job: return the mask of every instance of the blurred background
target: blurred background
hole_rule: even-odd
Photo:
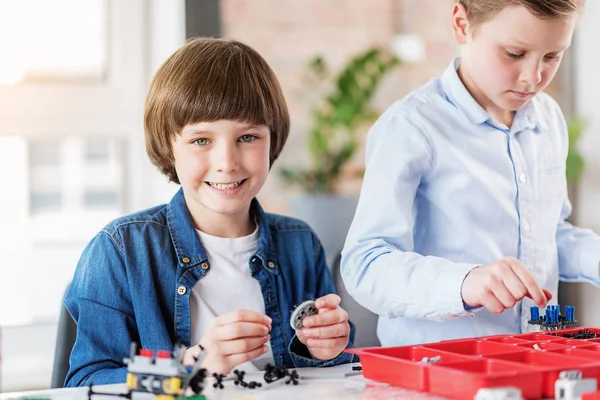
[[[103,225],[117,216],[169,201],[179,186],[168,183],[149,162],[145,152],[142,123],[143,104],[150,79],[160,64],[190,36],[220,36],[238,39],[254,47],[266,58],[280,79],[291,112],[292,126],[289,141],[259,197],[266,210],[305,218],[324,240],[329,265],[335,264],[356,203],[363,167],[364,138],[373,119],[392,103],[441,73],[458,50],[451,35],[450,15],[452,0],[0,0],[0,390],[7,391],[50,387],[57,326],[63,296],[84,246]],[[549,90],[569,117],[572,149],[569,159],[569,190],[575,206],[573,221],[600,232],[600,159],[596,156],[600,147],[600,83],[597,39],[600,34],[600,1],[588,1],[571,48]],[[594,305],[600,300],[599,291],[586,284],[561,285],[560,303],[577,305],[576,316],[583,325],[600,325]]]

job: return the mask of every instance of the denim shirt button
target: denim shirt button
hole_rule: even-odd
[[[183,257],[182,261],[185,265],[186,264],[190,263],[190,259],[187,257]]]
[[[179,286],[177,290],[178,294],[183,295],[187,292],[187,288],[184,286]]]
[[[275,266],[274,262],[270,261],[268,263],[269,268],[275,268]]]
[[[208,263],[203,263],[202,262],[201,267],[204,270],[208,270],[209,268],[209,267]]]

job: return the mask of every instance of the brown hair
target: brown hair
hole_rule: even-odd
[[[467,11],[467,17],[472,28],[488,20],[507,6],[514,5],[519,5],[524,7],[533,15],[541,19],[567,18],[576,13],[580,12],[583,7],[585,0],[458,0],[464,6]]]
[[[195,38],[190,40],[165,61],[154,77],[147,96],[144,109],[144,126],[147,152],[152,163],[173,182],[180,183],[175,170],[171,141],[174,136],[181,133],[184,126],[200,122],[211,122],[221,120],[232,120],[267,126],[270,130],[270,166],[275,161],[281,152],[289,133],[289,114],[281,88],[275,74],[264,59],[253,48],[234,40],[209,38]]]

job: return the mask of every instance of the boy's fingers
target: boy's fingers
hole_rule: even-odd
[[[304,327],[312,327],[325,326],[332,325],[344,322],[348,320],[348,315],[346,311],[340,308],[333,310],[328,310],[321,313],[304,318],[302,322]]]
[[[241,339],[228,341],[221,343],[220,349],[220,353],[225,356],[228,356],[238,354],[248,353],[260,348],[264,345],[270,340],[270,335],[262,337]]]
[[[320,338],[324,339],[329,338],[345,337],[349,335],[350,331],[350,327],[347,322],[333,325],[311,328],[303,329],[302,333],[305,338]]]
[[[250,361],[264,354],[268,351],[268,346],[262,345],[257,348],[247,352],[243,353],[233,354],[226,357],[228,365],[235,366],[239,365],[245,362]]]
[[[522,264],[518,263],[511,263],[510,265],[512,270],[519,278],[526,288],[530,296],[539,307],[545,307],[548,301],[544,293],[538,284],[533,276]]]
[[[542,290],[545,296],[548,301],[552,299],[553,297],[552,293],[549,290],[542,288]],[[528,292],[525,296],[531,298],[531,296]]]
[[[502,305],[504,309],[511,308],[515,306],[517,300],[513,296],[509,290],[503,283],[493,288],[493,294],[496,298]]]
[[[526,288],[522,282],[516,274],[510,273],[503,277],[503,282],[506,287],[513,297],[514,299],[518,301],[527,296],[528,292]]]
[[[229,313],[219,317],[215,320],[216,324],[221,326],[231,324],[237,322],[244,322],[257,323],[265,325],[271,327],[271,319],[267,316],[261,313],[255,311],[249,310],[245,310],[241,309]]]
[[[482,296],[482,305],[486,308],[491,312],[497,314],[504,312],[504,307],[501,302],[497,299],[493,293],[487,290]]]
[[[348,342],[348,336],[344,336],[342,337],[323,339],[308,339],[306,345],[312,349],[332,349],[346,346]]]
[[[332,309],[338,307],[341,301],[340,297],[336,294],[328,294],[328,295],[318,298],[315,302],[316,307],[319,309],[329,308]]]
[[[244,338],[259,337],[265,337],[269,332],[269,328],[263,324],[259,323],[245,322],[236,322],[218,327],[215,335],[215,339],[221,341],[225,341]]]

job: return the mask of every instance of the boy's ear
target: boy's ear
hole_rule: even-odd
[[[468,34],[469,22],[467,18],[467,13],[466,9],[462,3],[458,2],[453,5],[452,14],[452,27],[454,36],[457,43],[462,45],[466,43]]]

